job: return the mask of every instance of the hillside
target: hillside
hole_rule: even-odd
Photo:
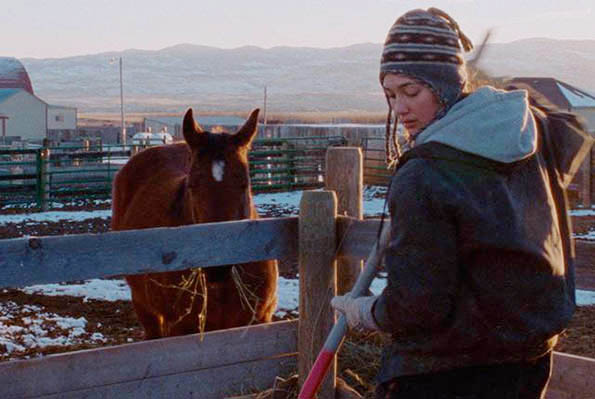
[[[243,110],[262,105],[264,85],[268,87],[268,105],[270,110],[281,112],[293,111],[384,110],[384,99],[378,83],[378,64],[382,46],[378,43],[365,43],[346,47],[326,49],[293,47],[276,47],[269,49],[249,46],[232,49],[225,49],[189,44],[182,44],[155,51],[132,50],[53,59],[36,59],[26,58],[21,60],[29,72],[36,94],[49,103],[75,106],[85,112],[113,112],[119,110],[119,76],[117,63],[109,63],[112,58],[123,57],[123,74],[126,112],[178,111],[190,105],[205,110]],[[479,66],[495,76],[551,76],[595,93],[595,40],[574,41],[570,40],[528,39],[509,43],[488,45]]]

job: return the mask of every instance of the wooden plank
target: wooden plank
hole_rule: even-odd
[[[272,359],[268,359],[216,368],[189,372],[165,376],[145,378],[141,380],[102,386],[88,389],[34,397],[41,399],[103,399],[107,398],[152,399],[192,398],[201,399],[220,399],[233,396],[241,393],[265,390],[273,386],[276,376],[285,375],[295,369],[296,357],[292,356]]]
[[[338,215],[349,216],[359,220],[363,219],[363,203],[362,199],[363,189],[363,165],[361,149],[357,147],[332,147],[328,149],[326,156],[326,172],[325,179],[326,189],[335,191],[338,203],[337,208]],[[360,259],[356,259],[343,257],[337,261],[337,291],[339,295],[349,292],[353,286],[363,267],[363,263]]]
[[[595,359],[578,356],[564,353],[554,352],[552,377],[550,383],[551,390],[563,392],[568,395],[568,398],[595,398]]]
[[[66,392],[73,392],[118,384],[143,385],[145,380],[156,379],[161,382],[163,376],[180,375],[180,379],[194,378],[197,373],[208,369],[226,367],[241,363],[286,356],[295,354],[297,347],[297,321],[287,321],[213,332],[203,334],[203,339],[199,334],[161,339],[111,347],[48,356],[40,359],[5,362],[0,364],[0,386],[2,386],[2,398],[38,397]]]
[[[199,266],[205,267],[296,256],[297,217],[277,218],[201,224],[171,228],[158,228],[130,231],[122,231],[99,234],[87,234],[64,236],[34,237],[0,240],[0,287],[16,287],[37,284],[79,280],[115,275],[178,270]]]
[[[590,209],[592,204],[591,191],[591,173],[592,169],[591,152],[590,150],[580,167],[581,171],[581,189],[579,194],[581,199],[581,203],[585,208]]]
[[[338,251],[338,256],[345,257],[350,257],[364,259],[368,256],[379,234],[380,220],[376,219],[358,220],[354,218],[339,216],[337,219],[337,241],[339,246]]]
[[[302,196],[300,204],[299,229],[299,309],[300,315],[299,324],[298,347],[300,354],[298,365],[299,383],[301,387],[326,339],[335,322],[334,312],[330,306],[331,299],[336,295],[336,263],[335,259],[336,243],[336,231],[335,226],[337,203],[335,193],[331,191],[305,191]],[[336,358],[329,368],[328,373],[320,388],[319,398],[329,398],[334,397],[334,393],[336,374]]]

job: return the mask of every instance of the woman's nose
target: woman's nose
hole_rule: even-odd
[[[403,115],[407,113],[408,111],[408,107],[406,103],[406,102],[401,99],[395,99],[393,102],[393,111],[394,111],[396,115]]]

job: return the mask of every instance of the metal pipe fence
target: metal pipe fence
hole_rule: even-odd
[[[104,145],[99,143],[92,145],[61,147],[46,147],[35,149],[0,149],[0,206],[24,206],[48,209],[51,203],[67,203],[75,201],[107,200],[111,198],[112,182],[115,175],[131,156],[149,146],[147,145]],[[325,155],[328,147],[347,144],[342,136],[321,136],[274,139],[256,139],[252,145],[252,150],[249,154],[250,172],[253,192],[284,191],[299,189],[318,188],[324,186]]]

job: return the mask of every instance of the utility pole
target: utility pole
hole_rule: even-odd
[[[125,145],[126,143],[126,132],[124,118],[124,109],[123,86],[123,73],[122,62],[122,58],[120,55],[119,60],[119,68],[120,90],[120,97],[121,125],[121,129],[120,136],[118,140],[119,143]],[[108,63],[112,64],[117,60],[113,56]]]
[[[263,120],[263,124],[266,129],[267,121],[267,87],[265,84],[264,89],[264,103]]]
[[[124,110],[123,89],[123,83],[122,62],[122,57],[119,57],[119,63],[120,85],[120,89],[121,111],[121,141],[123,145],[126,145],[126,131],[124,119]]]

